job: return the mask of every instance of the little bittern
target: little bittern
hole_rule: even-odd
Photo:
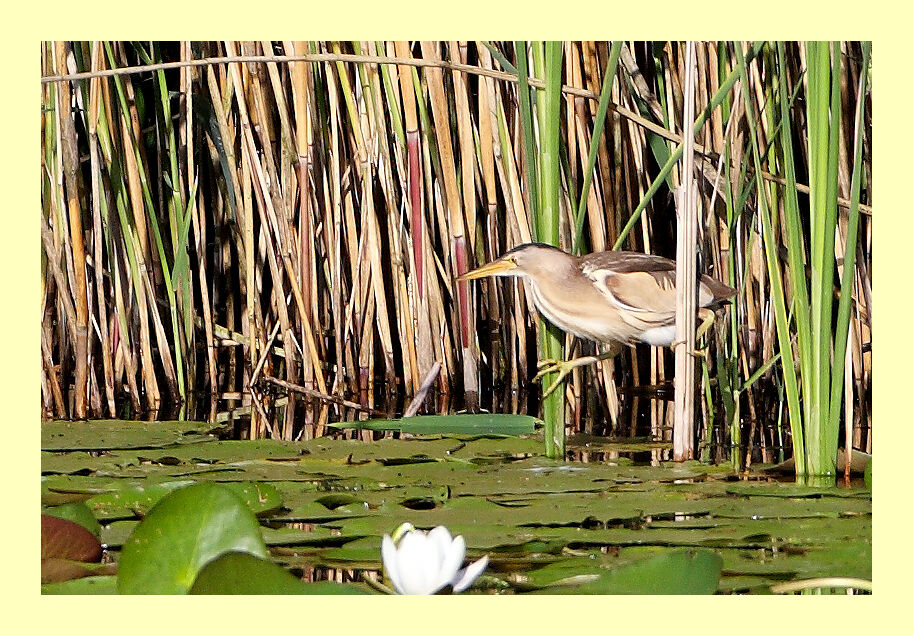
[[[538,311],[557,327],[576,336],[607,344],[615,342],[626,344],[641,342],[656,346],[670,346],[674,343],[676,302],[675,287],[675,261],[654,255],[620,251],[604,251],[576,257],[550,245],[528,242],[512,249],[498,259],[460,276],[458,280],[470,280],[487,276],[522,277],[529,281],[532,300]],[[701,320],[696,335],[699,339],[714,322],[714,310],[734,295],[737,291],[703,274],[698,283],[698,315]],[[550,394],[573,368],[611,357],[616,353],[611,352],[597,356],[587,356],[568,361],[543,360],[536,378],[557,370],[559,375],[543,395]]]

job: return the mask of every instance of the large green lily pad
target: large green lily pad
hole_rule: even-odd
[[[179,489],[161,500],[150,512],[124,545],[118,572],[118,591],[123,594],[170,594],[187,592],[193,584],[198,573],[204,565],[223,553],[234,551],[247,552],[259,557],[266,557],[267,553],[256,518],[237,495],[224,486],[206,483]]]

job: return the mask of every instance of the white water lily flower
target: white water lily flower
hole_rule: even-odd
[[[400,526],[392,536],[384,535],[382,542],[382,561],[388,577],[398,594],[434,594],[450,584],[455,594],[467,589],[488,565],[487,555],[461,570],[465,554],[465,539],[461,536],[453,538],[446,527],[438,526],[428,532],[416,529],[409,523]]]

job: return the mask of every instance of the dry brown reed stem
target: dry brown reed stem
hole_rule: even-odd
[[[276,237],[276,241],[294,297],[298,305],[298,318],[303,331],[302,341],[310,344],[314,343],[313,335],[307,336],[311,323],[304,299],[304,292],[300,290],[299,276],[296,272],[295,262],[298,258],[295,237],[292,228],[290,209],[290,194],[295,188],[294,178],[284,178],[289,166],[288,150],[292,148],[291,135],[286,103],[280,91],[276,94],[278,79],[274,63],[266,63],[266,69],[261,65],[256,65],[249,74],[251,90],[253,94],[260,141],[262,148],[268,148],[276,137],[276,131],[271,129],[272,113],[279,113],[279,157],[274,159],[272,152],[263,152],[269,188],[269,201],[273,202],[270,217]],[[281,435],[283,439],[291,439],[294,428],[295,400],[292,394],[284,414]],[[298,359],[286,360],[287,375],[292,382],[298,379]],[[275,99],[270,113],[267,109],[268,95],[265,86],[267,80],[263,70],[267,70]],[[252,52],[256,52],[256,43],[244,43]],[[289,328],[294,327],[294,317],[290,314]],[[294,343],[293,332],[289,332],[290,344]],[[316,358],[316,347],[312,347],[311,351]],[[312,367],[300,358],[307,367]],[[313,362],[313,358],[308,358],[308,362]]]
[[[445,267],[450,280],[469,269],[468,252],[461,198],[457,185],[457,177],[452,140],[448,131],[449,108],[444,94],[442,76],[432,72],[428,79],[429,95],[434,116],[437,147],[441,157],[440,166],[444,183],[444,196],[440,195],[439,185],[435,187],[435,207],[442,237],[448,236],[449,249],[445,253]],[[475,354],[470,347],[470,326],[473,321],[473,313],[468,301],[468,283],[461,281],[448,291],[455,298],[456,319],[455,331],[456,343],[463,352],[464,389],[471,408],[475,408],[477,380]],[[427,43],[422,43],[426,55],[437,56],[437,52]]]
[[[452,228],[455,270],[457,276],[469,271],[469,256],[474,242],[472,234],[468,236],[465,228],[476,228],[475,150],[469,105],[467,75],[454,71],[452,77],[459,142],[462,192],[462,214],[456,214],[456,223]],[[470,302],[468,281],[458,281],[457,288],[461,350],[463,362],[463,385],[468,407],[473,410],[478,406],[478,365],[476,351],[471,345],[474,340],[473,330],[475,313]],[[465,44],[454,41],[450,43],[452,57],[458,62],[465,61]]]
[[[79,419],[85,418],[87,411],[86,402],[89,376],[88,361],[88,306],[86,280],[86,261],[78,189],[78,154],[76,134],[73,120],[70,116],[70,83],[65,81],[59,86],[57,108],[66,197],[66,208],[72,252],[75,319],[74,328],[75,384],[74,386],[75,400],[74,416]],[[56,42],[54,47],[57,66],[62,69],[66,67],[67,50],[64,42]]]
[[[97,320],[105,385],[105,393],[109,417],[116,417],[114,369],[112,360],[108,326],[108,313],[103,281],[103,249],[104,237],[102,229],[101,198],[102,194],[100,184],[101,162],[97,130],[100,101],[100,79],[94,79],[89,82],[89,91],[90,99],[88,113],[88,124],[91,178],[93,233],[93,254],[96,296],[98,308]],[[91,48],[92,69],[96,71],[101,62],[101,44],[97,43]]]
[[[63,418],[67,416],[67,408],[64,397],[58,370],[54,364],[51,346],[53,339],[50,333],[50,327],[46,318],[42,323],[42,359],[44,370],[42,377],[42,390],[44,398],[44,418],[54,417]],[[44,392],[49,391],[50,395]]]
[[[279,251],[278,257],[271,241],[267,240],[268,258],[276,292],[275,299],[282,327],[286,352],[287,376],[292,383],[297,380],[297,369],[290,330],[291,326],[282,283],[283,276],[278,267],[278,258],[282,258],[286,276],[297,304],[305,341],[316,376],[317,386],[324,393],[326,389],[315,345],[310,322],[304,317],[308,316],[291,257],[294,248],[291,240],[287,213],[279,187],[279,177],[270,152],[261,153],[266,159],[266,171],[269,175],[269,185],[266,180],[266,175],[258,159],[260,155],[256,149],[246,102],[242,97],[244,89],[236,66],[230,69],[242,123],[242,132],[255,177],[253,181],[260,203],[258,207],[262,228],[266,227],[270,229]],[[260,121],[265,123],[268,119],[265,109],[265,97],[262,93],[260,83],[255,74],[250,74],[250,84]],[[290,399],[290,407],[286,409],[285,425],[283,429],[284,436],[289,439],[293,428],[294,402]],[[262,127],[258,127],[262,146],[269,147],[270,141]],[[234,50],[230,42],[225,44],[228,50]]]
[[[416,415],[421,408],[431,388],[437,379],[441,369],[441,363],[436,361],[432,365],[421,384],[412,401],[403,413],[403,417],[411,417]]]
[[[412,265],[414,269],[413,284],[413,292],[421,305],[425,302],[426,279],[425,274],[425,255],[426,235],[421,184],[420,137],[415,92],[412,82],[412,74],[409,66],[399,65],[397,73],[405,123],[406,149],[408,159],[407,164],[408,196],[412,233]],[[407,42],[397,41],[394,44],[397,56],[405,57],[410,54]],[[424,366],[428,359],[423,359],[420,363]]]
[[[41,236],[47,259],[47,265],[50,270],[57,289],[66,289],[66,279],[58,255],[58,250],[54,244],[53,233],[46,220],[42,215],[41,224]],[[63,309],[67,327],[66,331],[68,343],[76,350],[76,335],[75,330],[76,320],[76,310],[72,297],[67,294],[60,294],[58,298]]]
[[[308,81],[309,69],[305,63],[291,64],[290,70],[292,79],[291,85],[294,110],[295,132],[294,140],[296,153],[298,196],[298,235],[297,274],[302,282],[302,296],[304,307],[302,321],[310,324],[315,323],[314,319],[312,299],[314,282],[312,278],[314,255],[313,242],[309,239],[314,235],[313,228],[310,189],[310,148],[312,144],[312,133],[308,108],[309,92]],[[269,67],[276,99],[282,99],[283,92],[275,63]],[[306,357],[303,362],[303,374],[306,386],[313,382],[312,377],[314,372],[310,358]],[[302,54],[306,48],[303,42],[295,42],[292,48],[295,53]],[[263,43],[264,51],[268,49],[268,43]],[[284,121],[284,127],[291,127]]]

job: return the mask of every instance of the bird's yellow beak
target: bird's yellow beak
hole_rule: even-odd
[[[462,275],[457,278],[458,281],[465,281],[490,276],[497,276],[501,274],[514,269],[518,266],[511,259],[505,260],[498,259],[494,261]]]

